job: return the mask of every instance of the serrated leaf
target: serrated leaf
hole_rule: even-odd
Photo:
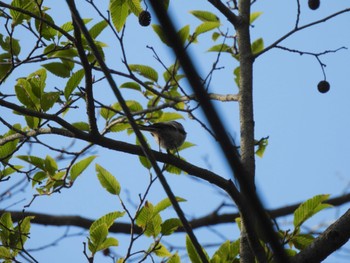
[[[144,65],[136,64],[130,64],[129,66],[130,70],[139,74],[144,77],[153,81],[156,82],[158,81],[158,75],[157,71],[152,68],[152,67]]]
[[[96,157],[97,156],[90,156],[78,162],[73,165],[70,171],[70,179],[73,181],[75,181],[78,176],[85,170]]]
[[[133,89],[136,90],[141,91],[141,87],[138,83],[134,82],[127,82],[122,84],[118,87],[123,88]]]
[[[42,66],[53,74],[59,77],[66,78],[68,78],[70,75],[70,70],[67,66],[66,64],[58,62],[54,62],[50,63],[44,64]]]
[[[119,244],[118,240],[115,238],[111,237],[107,237],[103,242],[98,248],[98,250],[104,250],[112,246],[118,246]]]
[[[142,9],[141,5],[140,0],[127,0],[127,3],[131,12],[135,14],[137,17],[140,14],[143,9]]]
[[[101,33],[108,25],[108,23],[104,20],[101,21],[96,24],[90,29],[89,30],[90,36],[94,39],[98,37]]]
[[[124,212],[114,211],[116,212],[111,212],[105,215],[104,215],[93,222],[89,230],[92,231],[98,227],[98,226],[102,224],[106,225],[107,229],[109,229],[113,224],[116,220],[117,219],[123,216],[124,216],[125,212]]]
[[[260,38],[256,40],[252,43],[251,48],[253,54],[256,54],[260,52],[264,49],[264,42],[262,38]]]
[[[250,24],[251,24],[264,12],[252,12],[250,15]]]
[[[159,257],[167,257],[171,256],[171,253],[169,251],[163,244],[159,243],[158,243],[155,248],[153,243],[151,246],[152,247],[154,247],[152,251],[153,253]]]
[[[201,24],[195,29],[194,33],[196,37],[197,36],[203,33],[207,32],[216,28],[220,26],[220,22],[205,22]]]
[[[305,221],[320,211],[331,206],[330,204],[324,204],[323,202],[329,199],[329,194],[325,194],[323,195],[317,195],[309,199],[303,203],[295,210],[294,215],[294,219],[293,223],[295,228],[297,228],[301,226]]]
[[[108,233],[108,229],[106,225],[105,224],[101,224],[94,228],[95,229],[90,230],[90,235],[89,250],[94,254],[98,251],[100,250],[100,245],[106,240]]]
[[[219,20],[219,19],[216,15],[212,13],[207,11],[198,10],[194,10],[189,12],[197,18],[204,22],[218,22]]]
[[[84,69],[81,69],[72,74],[72,75],[69,79],[64,90],[64,95],[66,99],[67,101],[69,97],[74,90],[80,83],[83,78],[85,73]]]
[[[170,235],[174,232],[180,227],[182,226],[182,223],[180,219],[176,218],[172,218],[164,221],[161,225],[161,234],[165,236]]]
[[[36,97],[41,99],[43,93],[46,85],[47,72],[46,69],[42,68],[30,74],[27,78],[27,79],[30,84],[33,93]]]
[[[129,13],[129,6],[126,0],[110,0],[109,10],[110,12],[113,24],[117,31],[120,32],[124,25],[126,21],[126,19]]]
[[[170,42],[169,42],[163,29],[160,25],[154,24],[152,24],[152,27],[155,32],[158,36],[162,42],[168,46],[171,46]]]
[[[99,180],[101,185],[110,193],[114,195],[119,195],[120,193],[120,185],[119,183],[113,175],[106,170],[101,166],[97,164],[96,163],[96,168],[97,176]]]

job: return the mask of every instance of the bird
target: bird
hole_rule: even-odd
[[[182,124],[176,121],[170,121],[168,122],[162,122],[154,123],[148,126],[144,125],[139,125],[139,130],[149,131],[159,146],[159,151],[161,146],[163,148],[170,154],[170,150],[175,150],[178,154],[178,148],[184,143],[187,134]]]

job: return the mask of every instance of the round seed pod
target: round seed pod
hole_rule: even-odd
[[[139,23],[140,25],[145,27],[150,25],[151,19],[151,15],[148,11],[144,10],[139,14],[138,20],[139,18]]]
[[[321,93],[327,93],[330,89],[330,85],[328,81],[324,80],[323,80],[319,82],[317,86],[318,87],[318,91]]]
[[[308,0],[308,5],[310,9],[315,10],[319,8],[320,4],[320,0]]]

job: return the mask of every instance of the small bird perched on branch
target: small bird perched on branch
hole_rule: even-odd
[[[183,144],[186,138],[186,132],[183,126],[179,122],[175,121],[171,121],[169,122],[160,122],[152,124],[148,126],[143,125],[139,125],[139,130],[149,131],[152,135],[159,146],[167,150],[168,154],[170,150],[175,150],[177,151],[179,147]]]

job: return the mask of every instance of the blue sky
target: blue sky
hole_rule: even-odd
[[[349,50],[344,50],[319,57],[327,65],[326,72],[331,88],[327,94],[317,92],[317,84],[323,77],[319,64],[313,56],[293,54],[280,50],[273,49],[258,58],[254,66],[254,105],[256,140],[269,135],[269,144],[263,158],[257,157],[256,178],[259,192],[267,208],[274,208],[302,201],[315,195],[328,193],[335,197],[348,190],[350,165],[348,151],[350,144],[348,137],[350,133],[349,106],[348,99],[350,95],[347,78],[350,72]],[[77,181],[73,187],[51,196],[37,198],[28,210],[59,215],[79,215],[93,219],[112,211],[122,209],[118,200],[103,190],[98,181],[92,165]],[[286,47],[314,53],[346,46],[350,48],[349,13],[297,33],[280,44]],[[295,1],[257,1],[252,10],[264,12],[252,28],[252,40],[262,37],[267,46],[294,28],[297,8]],[[167,178],[176,195],[186,198],[187,202],[181,204],[189,219],[205,215],[219,206],[223,200],[230,201],[223,197],[223,193],[200,181],[191,179],[188,175],[168,175]],[[122,198],[126,201],[128,196],[136,201],[138,194],[144,192],[148,182],[147,171],[140,167],[137,157],[95,148],[97,156],[96,161],[114,174],[121,184],[123,193]],[[230,173],[214,140],[193,121],[184,116],[183,124],[188,132],[188,141],[197,145],[180,153],[191,163],[209,169],[226,178],[230,178]],[[144,28],[139,26],[135,17],[131,17],[128,21],[125,37],[127,55],[130,63],[146,63],[158,69],[162,68],[146,45],[153,46],[168,65],[172,62],[168,49],[161,46],[151,27]],[[86,240],[86,234],[62,240],[57,246],[33,254],[41,263],[50,258],[50,262],[86,262],[82,253],[83,247],[82,242]],[[217,93],[237,93],[232,72],[237,65],[236,61],[227,55],[222,55],[219,66],[225,67],[214,74],[210,90]],[[188,11],[201,9],[215,12],[206,1],[172,1],[170,8],[180,27],[190,23],[192,32],[199,23]],[[193,57],[201,73],[206,76],[216,56],[205,51],[214,44],[207,36],[201,36],[198,44],[191,49]],[[301,4],[302,15],[300,21],[301,25],[321,18],[346,7],[345,1],[322,2],[318,11],[310,11],[304,0]],[[233,138],[239,138],[239,120],[237,102],[215,103]],[[28,248],[36,248],[51,241],[64,232],[64,227],[33,226],[33,233],[28,243]],[[100,39],[110,45],[106,50],[107,64],[115,69],[123,69],[120,51],[113,48],[118,42],[106,31]],[[17,202],[11,209],[21,210],[36,190],[28,189],[7,203],[0,204],[2,208]],[[328,223],[335,218],[337,212],[344,212],[348,206],[323,212],[309,222],[312,228],[322,222]],[[208,229],[199,229],[196,233],[203,244],[221,243],[223,239]],[[116,101],[106,83],[99,83],[94,88],[99,99],[112,103]],[[164,190],[156,183],[147,198],[154,204],[165,198]],[[228,224],[217,228],[228,238],[238,238],[237,226]],[[128,236],[122,234],[114,236],[121,242],[115,253],[123,255],[128,243]],[[5,89],[8,93],[16,78],[32,71],[31,67],[17,72],[6,83]],[[133,143],[135,138],[124,133],[113,133],[111,137]],[[54,13],[54,7],[52,14],[62,25],[68,18],[69,12]],[[82,11],[83,17],[93,17],[96,23],[100,19],[85,7]],[[223,23],[222,30],[234,32],[224,18],[217,13]],[[172,242],[183,246],[183,236],[176,235]],[[324,262],[347,262],[336,255]],[[129,99],[139,99],[139,94],[130,92],[125,94]],[[51,85],[60,87],[61,79],[53,77]],[[136,246],[143,249],[151,240],[142,240]],[[99,254],[95,262],[111,262]],[[288,228],[291,218],[284,218],[282,226]],[[153,149],[158,149],[150,136],[146,135]],[[175,216],[172,211],[168,211],[163,218]],[[226,207],[225,212],[234,212],[234,207]],[[73,115],[71,119],[80,120],[82,115]],[[37,153],[42,157],[47,154],[41,149]],[[71,228],[70,233],[81,232],[76,228]],[[48,1],[47,5],[57,5],[55,1]],[[122,83],[121,78],[116,78],[118,85]],[[1,134],[5,127],[0,126]],[[67,141],[58,144],[67,145]]]

